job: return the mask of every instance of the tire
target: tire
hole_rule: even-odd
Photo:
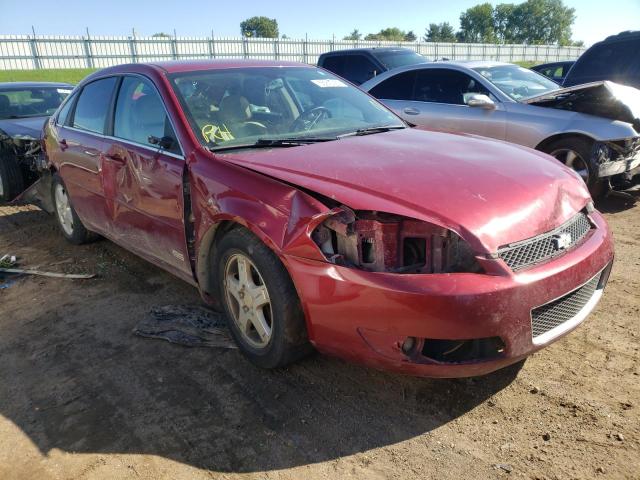
[[[606,178],[598,178],[594,171],[596,169],[591,160],[592,154],[593,142],[581,137],[565,137],[553,141],[549,143],[544,147],[543,151],[549,154],[570,168],[574,169],[583,179],[588,188],[592,198],[597,199],[602,197],[609,191],[609,180]]]
[[[8,202],[12,200],[24,190],[24,179],[20,167],[11,150],[0,148],[0,202]]]
[[[98,236],[86,229],[75,212],[68,195],[64,183],[58,174],[54,174],[52,180],[52,190],[51,192],[55,218],[59,228],[66,240],[75,245],[80,245],[95,240]]]
[[[218,241],[213,266],[219,291],[219,297],[223,305],[229,330],[242,353],[255,365],[262,368],[279,368],[292,363],[309,353],[313,349],[308,341],[304,314],[296,291],[290,276],[277,256],[253,234],[244,228],[237,228],[227,233]],[[248,275],[241,274],[241,263],[245,264],[244,270]]]

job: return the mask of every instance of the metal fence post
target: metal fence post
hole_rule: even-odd
[[[174,36],[172,37],[170,42],[171,46],[172,56],[174,60],[178,60],[177,43],[177,36],[175,28],[174,31]]]
[[[83,42],[86,64],[87,68],[94,68],[94,64],[92,55],[91,46],[90,42],[91,42],[90,36],[88,28],[87,27],[86,33],[87,31],[87,36],[83,38]]]
[[[303,62],[307,64],[308,64],[308,36],[309,35],[305,34],[305,39],[303,45]]]
[[[29,37],[29,41],[35,69],[40,69],[41,67],[41,62],[38,53],[37,45],[37,41],[34,27],[32,25],[32,30],[33,36]]]
[[[244,58],[247,59],[248,57],[248,39],[247,37],[243,37],[242,43],[243,53]]]
[[[131,56],[132,63],[137,63],[137,50],[134,37],[129,37],[130,54]]]

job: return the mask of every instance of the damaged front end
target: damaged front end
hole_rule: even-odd
[[[0,129],[0,177],[0,187],[0,201],[19,203],[32,203],[42,196],[37,193],[39,181],[48,174],[48,164],[46,156],[43,150],[41,140],[28,135],[22,134],[9,135]]]
[[[607,177],[626,173],[635,174],[640,166],[640,137],[636,137],[628,139],[607,141],[596,142],[593,147],[592,153],[595,165],[598,165],[598,177]]]
[[[455,233],[445,228],[422,221],[393,214],[371,211],[355,211],[343,206],[333,210],[331,215],[313,230],[311,237],[329,262],[339,265],[362,269],[367,271],[406,274],[450,273],[457,272],[478,272],[482,270],[468,244]]]

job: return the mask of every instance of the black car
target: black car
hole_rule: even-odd
[[[74,86],[64,83],[36,82],[13,82],[9,83],[0,83],[0,201],[10,201],[38,178],[36,171],[37,163],[41,158],[41,145],[40,140],[42,128],[47,118],[52,114],[71,91]]]
[[[565,79],[563,86],[570,86],[602,80],[608,80],[633,87],[640,88],[640,31],[629,31],[608,37],[604,40],[595,44],[579,57]]]
[[[406,48],[387,47],[383,48],[364,48],[334,51],[325,53],[319,57],[318,66],[326,69],[344,78],[357,85],[361,84],[379,74],[401,66],[427,62],[427,59],[413,50]]]
[[[531,69],[549,78],[562,86],[562,84],[568,72],[575,62],[576,61],[561,61],[557,62],[549,63],[538,65],[531,67]]]

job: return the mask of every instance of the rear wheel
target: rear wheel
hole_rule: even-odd
[[[216,246],[216,255],[214,260],[219,288],[219,297],[222,301],[230,331],[241,351],[252,363],[263,368],[275,368],[284,366],[293,362],[312,350],[308,342],[304,315],[293,283],[286,270],[276,255],[254,235],[246,229],[238,228],[227,233]]]
[[[78,245],[83,244],[95,239],[98,236],[85,228],[73,208],[65,186],[61,178],[55,173],[52,183],[52,199],[54,207],[56,220],[63,235],[69,242]]]
[[[608,191],[608,180],[597,177],[597,172],[591,160],[593,143],[584,138],[576,137],[565,137],[551,142],[544,147],[544,151],[578,173],[589,189],[591,195],[594,199],[602,197]]]
[[[0,202],[7,202],[13,199],[23,191],[24,187],[24,179],[19,165],[12,151],[5,149],[0,149]]]

